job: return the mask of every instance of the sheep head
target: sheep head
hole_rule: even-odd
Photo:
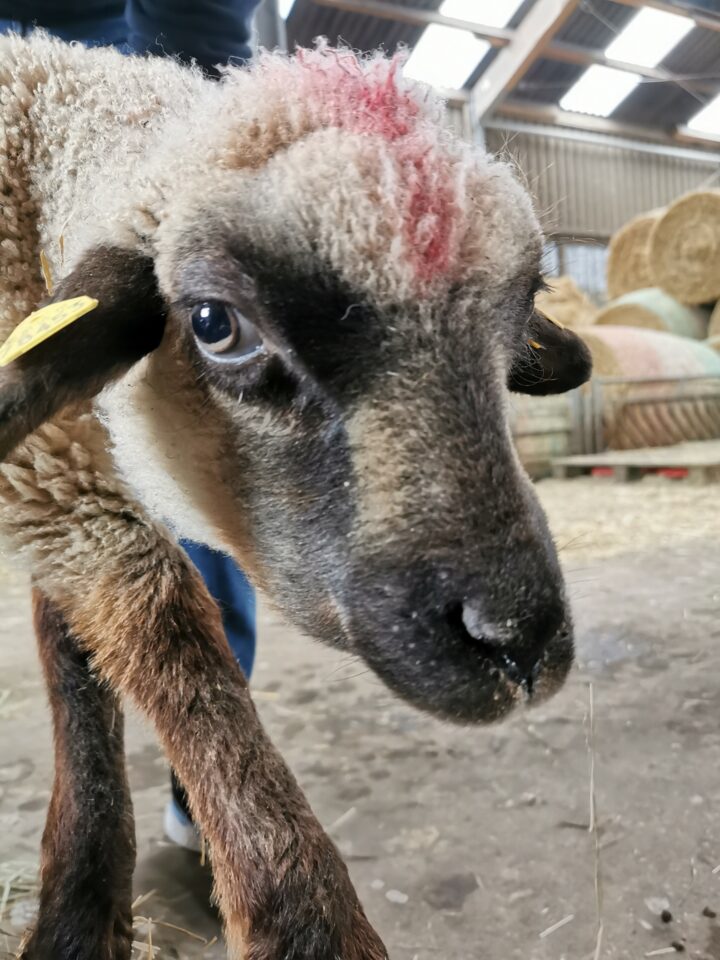
[[[101,398],[119,463],[146,503],[183,532],[227,548],[301,629],[363,658],[391,688],[416,705],[460,722],[492,721],[531,696],[540,700],[560,687],[572,662],[572,628],[556,553],[541,508],[514,452],[507,421],[507,391],[554,392],[576,386],[589,375],[589,357],[578,339],[533,313],[542,237],[528,197],[507,168],[449,134],[432,95],[401,80],[397,60],[367,59],[322,47],[290,58],[267,54],[252,71],[230,71],[191,130],[169,138],[150,165],[145,194],[125,213],[146,266],[132,253],[138,296],[128,293],[120,254],[101,245],[82,256],[55,296],[96,292],[106,312],[114,300],[108,275],[123,287],[124,311],[165,336],[142,340],[136,355],[150,354],[130,369],[107,364],[107,377],[122,375]],[[81,320],[67,335],[84,336]],[[97,377],[82,389],[95,394]]]

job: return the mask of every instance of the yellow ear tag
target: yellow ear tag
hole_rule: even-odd
[[[81,296],[76,298],[50,304],[32,313],[19,324],[0,348],[0,367],[5,366],[32,349],[98,306],[97,300],[87,296]]]

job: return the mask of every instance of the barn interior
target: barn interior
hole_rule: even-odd
[[[518,455],[535,483],[559,548],[576,619],[577,661],[567,685],[553,700],[486,729],[451,727],[413,710],[392,696],[362,663],[314,644],[285,624],[260,601],[258,653],[251,687],[263,721],[346,860],[354,883],[393,960],[589,960],[673,956],[720,960],[720,520],[717,507],[720,466],[720,6],[717,0],[263,0],[255,19],[257,44],[292,50],[322,36],[360,50],[407,51],[406,74],[438,88],[447,99],[447,121],[460,135],[513,163],[533,196],[546,236],[544,272],[548,288],[537,296],[538,310],[581,335],[593,353],[594,377],[577,391],[553,397],[511,396],[509,415]],[[23,931],[37,909],[39,848],[53,777],[51,726],[32,634],[29,582],[10,555],[0,556],[0,957],[14,958]],[[170,843],[162,827],[170,774],[150,728],[131,712],[127,753],[138,831],[134,958],[186,959],[225,957],[221,927],[211,900],[211,868],[204,858]]]

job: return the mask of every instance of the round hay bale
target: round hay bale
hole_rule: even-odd
[[[710,338],[720,336],[720,300],[716,304],[710,316],[708,328],[708,337]]]
[[[583,330],[581,334],[582,338],[590,349],[593,361],[593,375],[602,376],[622,376],[624,372],[620,359],[616,354],[611,341],[607,342],[600,328],[594,327],[591,329]]]
[[[702,304],[720,299],[720,191],[702,191],[686,195],[671,205],[653,227],[650,239],[650,263],[655,283],[682,302],[690,304]]]
[[[595,321],[596,325],[610,325],[645,328],[678,335],[698,340],[705,340],[708,329],[708,311],[698,307],[691,307],[680,303],[660,288],[654,287],[628,293],[609,304],[597,314]]]
[[[539,291],[535,298],[535,307],[543,314],[560,325],[574,329],[591,325],[597,312],[597,308],[570,276],[551,277],[546,280],[548,289]]]
[[[581,335],[590,348],[593,358],[593,373],[597,376],[655,377],[696,376],[720,376],[720,357],[704,343],[667,333],[635,327],[607,326],[596,325],[591,330],[583,331]]]
[[[634,290],[650,287],[655,283],[650,263],[650,239],[652,230],[664,211],[655,210],[632,219],[616,232],[611,239],[608,250],[607,273],[608,294],[612,300]]]
[[[717,439],[720,435],[720,399],[717,394],[717,380],[720,376],[720,355],[703,342],[643,328],[602,325],[581,333],[592,351],[595,377],[627,377],[630,382],[599,384],[601,442],[609,449],[625,449],[668,445],[691,440]]]

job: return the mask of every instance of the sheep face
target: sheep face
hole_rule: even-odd
[[[169,521],[179,533],[227,548],[299,627],[364,659],[402,697],[441,716],[464,722],[495,720],[529,697],[540,700],[560,687],[572,662],[572,630],[556,553],[540,506],[514,452],[507,421],[508,388],[538,394],[577,386],[589,375],[588,353],[577,338],[532,313],[542,239],[528,197],[508,170],[447,134],[426,95],[404,89],[391,62],[320,50],[294,59],[270,56],[251,72],[235,71],[219,88],[205,126],[162,138],[172,153],[160,153],[132,207],[108,220],[110,236],[126,238],[125,251],[109,242],[88,251],[56,289],[56,299],[89,293],[101,307],[18,361],[17,380],[0,398],[13,415],[0,419],[0,456],[68,400],[93,396],[113,377],[99,402],[112,437],[115,462],[152,515]],[[131,194],[115,190],[121,206]]]
[[[468,209],[489,211],[483,222],[463,227],[442,270],[398,244],[402,181],[377,183],[390,162],[381,145],[335,131],[322,131],[289,148],[258,171],[228,173],[218,191],[169,216],[160,229],[158,272],[171,311],[164,344],[150,359],[141,377],[172,396],[157,437],[182,406],[183,392],[200,413],[173,430],[191,450],[213,436],[215,481],[190,484],[213,492],[215,528],[255,579],[300,628],[361,657],[399,694],[420,707],[459,721],[493,721],[530,696],[540,700],[559,688],[572,662],[571,625],[555,550],[537,499],[514,454],[506,417],[508,385],[535,387],[543,380],[542,364],[528,360],[530,338],[551,356],[553,336],[570,338],[564,357],[583,354],[576,341],[533,316],[533,296],[538,282],[540,235],[525,195],[502,166],[467,170]],[[564,385],[557,353],[550,388]]]

